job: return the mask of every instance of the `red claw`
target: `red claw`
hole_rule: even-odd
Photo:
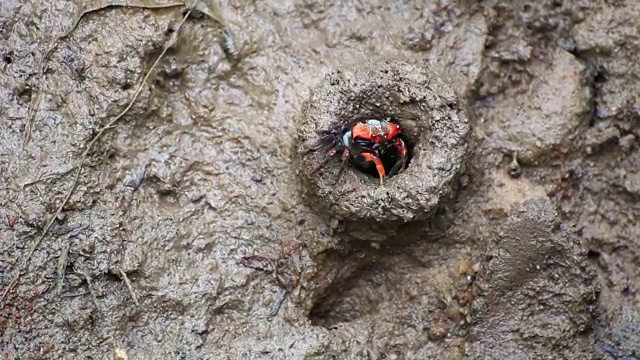
[[[380,178],[380,182],[382,185],[386,172],[384,166],[380,158],[370,153],[363,152],[361,154],[365,160],[370,161],[372,161],[375,165]]]

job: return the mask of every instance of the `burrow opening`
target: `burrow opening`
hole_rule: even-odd
[[[435,215],[429,235],[421,235],[412,224],[396,237],[388,240],[380,244],[380,248],[372,247],[370,242],[362,241],[348,242],[341,251],[329,252],[324,260],[334,264],[342,264],[343,270],[314,300],[312,307],[307,315],[312,325],[332,329],[340,324],[354,321],[367,316],[377,317],[380,313],[380,305],[392,303],[407,306],[407,289],[415,286],[414,281],[408,281],[412,274],[418,274],[439,261],[440,246],[448,247],[448,244],[436,245],[444,237],[451,225],[452,219],[442,215]],[[417,275],[420,280],[425,278]]]
[[[384,297],[370,295],[380,293],[371,289],[381,290],[388,285],[384,274],[393,271],[383,265],[374,263],[366,263],[345,278],[339,279],[327,288],[323,294],[316,300],[308,315],[313,326],[320,326],[330,329],[342,323],[347,323],[368,315],[374,314],[380,303],[384,301]],[[384,279],[381,284],[376,284],[376,279]]]

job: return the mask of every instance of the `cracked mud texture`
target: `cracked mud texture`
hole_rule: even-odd
[[[369,118],[382,119],[390,118],[401,126],[411,157],[408,167],[398,175],[385,179],[384,185],[378,186],[379,180],[352,167],[347,169],[338,182],[336,181],[341,162],[339,156],[313,176],[308,175],[326,157],[323,153],[297,158],[296,164],[306,202],[320,214],[327,214],[341,223],[350,236],[365,240],[384,240],[394,235],[399,227],[409,222],[424,222],[434,213],[442,198],[450,197],[463,168],[467,148],[468,120],[454,91],[437,75],[424,66],[416,66],[403,62],[378,59],[351,69],[339,69],[327,75],[320,84],[312,89],[310,97],[304,104],[296,125],[302,148],[311,146],[318,140],[318,132],[339,126],[349,129],[356,121]]]
[[[133,359],[539,359],[637,359],[640,292],[640,214],[638,81],[639,7],[636,2],[483,1],[402,3],[397,1],[337,2],[294,0],[275,3],[220,2],[221,10],[241,49],[238,65],[229,64],[218,44],[221,31],[201,16],[190,19],[129,113],[96,144],[70,200],[0,305],[0,354],[7,359],[61,359],[111,358],[117,348]],[[123,109],[180,20],[180,9],[150,10],[112,7],[87,15],[53,54],[38,90],[38,62],[54,35],[68,30],[83,1],[52,2],[8,0],[0,3],[0,288],[6,289],[70,186],[82,152],[99,128]],[[469,108],[471,160],[460,178],[457,196],[443,202],[429,222],[418,226],[420,237],[392,236],[375,249],[366,242],[350,242],[339,235],[340,224],[313,210],[302,200],[303,186],[295,170],[298,124],[295,119],[313,89],[329,72],[389,57],[438,73]],[[31,141],[23,147],[28,108],[41,91]],[[513,150],[524,152],[520,178],[506,175]],[[267,268],[263,272],[243,266],[242,257],[258,255]],[[526,254],[518,247],[527,241]]]

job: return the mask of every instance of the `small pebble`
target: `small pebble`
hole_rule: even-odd
[[[440,340],[444,339],[447,335],[448,334],[446,326],[446,324],[441,322],[437,322],[439,323],[434,323],[429,330],[428,333],[429,338],[433,340]]]
[[[512,159],[512,160],[508,167],[508,174],[513,178],[517,178],[521,175],[522,171],[517,159],[517,153],[514,153]]]
[[[257,183],[258,183],[262,182],[264,178],[262,174],[253,174],[251,178],[251,180]]]
[[[125,183],[125,186],[130,187],[134,189],[138,189],[146,178],[146,167],[147,166],[143,165],[135,176]]]
[[[463,174],[460,178],[459,183],[460,187],[464,189],[464,188],[468,187],[470,180],[468,174]]]
[[[453,305],[448,306],[446,310],[445,309],[445,313],[448,319],[455,323],[459,323],[463,320],[464,316],[464,315],[457,306]]]
[[[56,217],[56,222],[61,225],[62,224],[65,222],[66,218],[66,214],[62,212],[60,212]]]
[[[123,349],[116,348],[114,352],[114,358],[117,360],[128,360],[128,356],[125,350]]]
[[[454,297],[458,302],[460,305],[464,306],[468,305],[472,303],[474,299],[474,296],[471,290],[467,289],[468,290],[462,290],[456,293]]]
[[[626,191],[627,190],[630,194],[640,195],[640,172],[635,172],[637,173],[628,173],[625,177],[623,185]]]
[[[465,258],[460,260],[457,265],[458,271],[460,275],[473,275],[472,267],[469,260]]]
[[[618,142],[621,148],[625,151],[629,151],[633,145],[635,141],[635,135],[633,134],[629,134],[622,137],[618,140]]]

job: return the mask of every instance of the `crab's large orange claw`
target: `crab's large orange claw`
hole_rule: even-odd
[[[380,158],[370,153],[364,152],[360,154],[362,155],[362,157],[367,161],[372,161],[375,165],[380,178],[380,183],[382,186],[386,173],[384,166]]]

